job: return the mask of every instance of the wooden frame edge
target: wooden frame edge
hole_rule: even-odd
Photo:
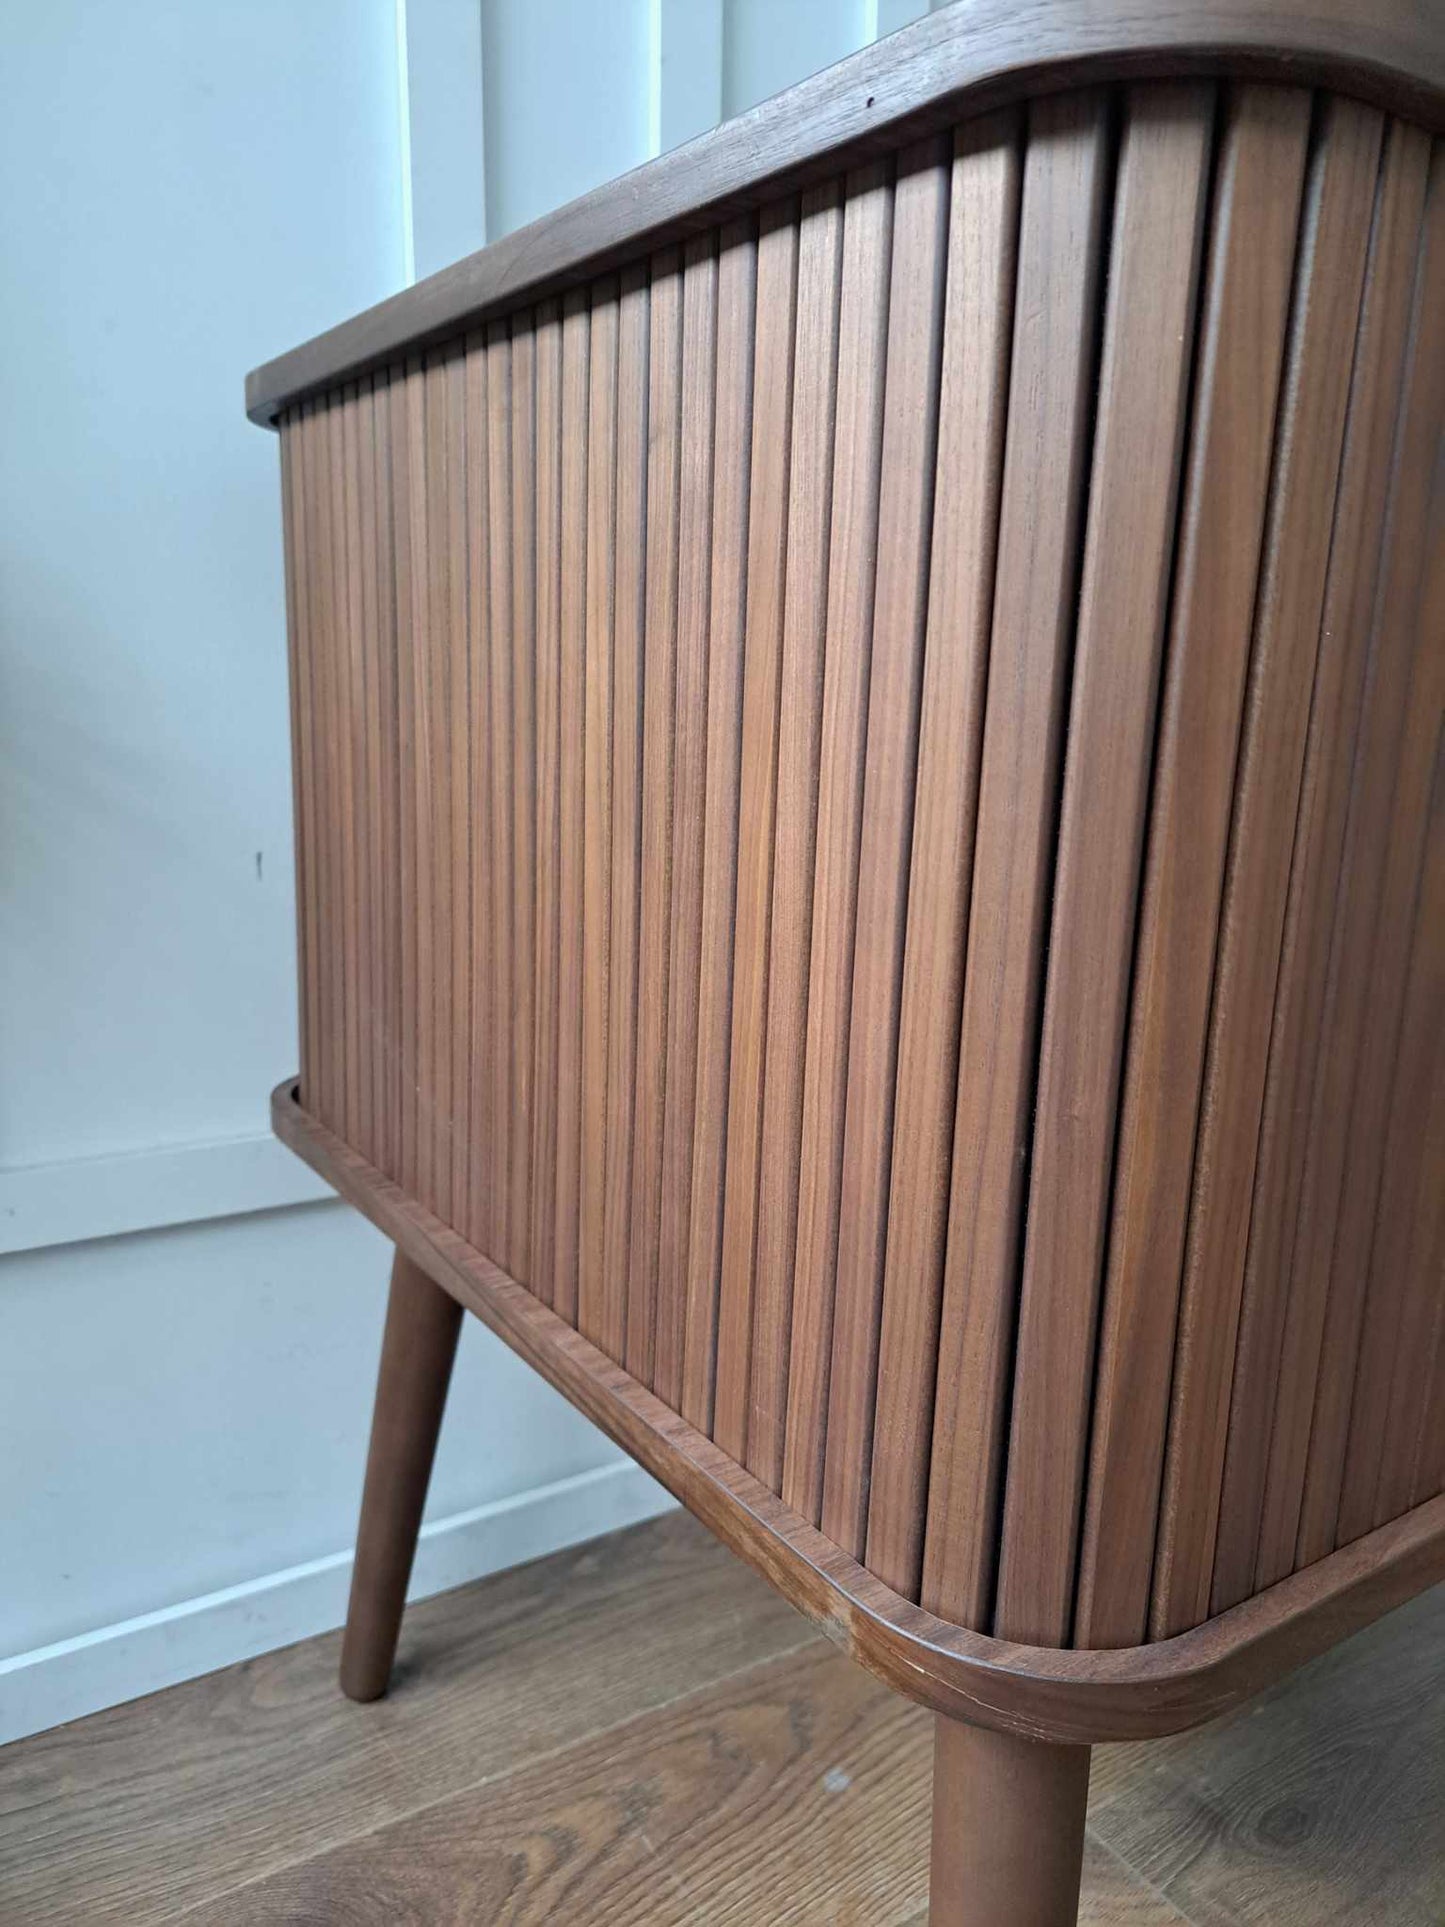
[[[1009,0],[962,0],[863,49],[747,112],[614,180],[252,371],[246,381],[246,413],[264,427],[301,399],[535,299],[806,183],[820,173],[953,120],[1061,87],[1161,74],[1219,73],[1299,84],[1325,83],[1440,130],[1445,124],[1445,14],[1433,21],[1412,0],[1380,0],[1366,19],[1352,0],[1051,0],[1041,13]]]
[[[949,1625],[897,1595],[845,1554],[593,1345],[301,1109],[293,1078],[272,1093],[272,1119],[277,1136],[659,1481],[817,1626],[887,1685],[941,1714],[1033,1738],[1084,1744],[1156,1737],[1208,1721],[1445,1575],[1445,1495],[1439,1496],[1188,1633],[1129,1649],[1086,1651],[1023,1646]]]

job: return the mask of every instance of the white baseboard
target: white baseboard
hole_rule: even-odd
[[[0,1661],[0,1745],[337,1627],[343,1622],[352,1560],[347,1550]],[[656,1515],[675,1501],[632,1462],[617,1461],[567,1479],[423,1525],[408,1597],[421,1598]]]

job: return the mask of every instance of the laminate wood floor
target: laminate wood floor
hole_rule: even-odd
[[[930,1722],[842,1657],[681,1513],[425,1602],[409,1611],[394,1694],[371,1708],[348,1704],[334,1687],[340,1636],[330,1634],[0,1750],[0,1921],[7,1927],[101,1927],[184,1921],[188,1927],[480,1927],[486,1923],[851,1924],[906,1927],[925,1921]],[[1445,1918],[1445,1587],[1414,1602],[1226,1720],[1176,1740],[1096,1750],[1082,1920],[1117,1927],[1321,1926],[1439,1927]]]

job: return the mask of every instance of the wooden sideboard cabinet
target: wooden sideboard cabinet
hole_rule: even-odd
[[[280,358],[249,379],[249,412],[281,433],[298,859],[301,1076],[275,1093],[276,1130],[398,1245],[342,1674],[354,1698],[384,1691],[462,1309],[473,1311],[866,1667],[938,1714],[932,1919],[997,1927],[1074,1919],[1091,1742],[1163,1734],[1209,1717],[1438,1577],[1445,1556],[1445,13],[1421,0],[964,0]]]

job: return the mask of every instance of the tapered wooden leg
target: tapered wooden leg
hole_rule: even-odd
[[[352,1700],[367,1701],[381,1697],[387,1687],[462,1318],[462,1308],[399,1250],[394,1259],[341,1664],[341,1687]]]
[[[1090,1757],[1088,1746],[1057,1745],[978,1728],[941,1716],[936,1719],[930,1927],[1073,1927],[1077,1917]]]

